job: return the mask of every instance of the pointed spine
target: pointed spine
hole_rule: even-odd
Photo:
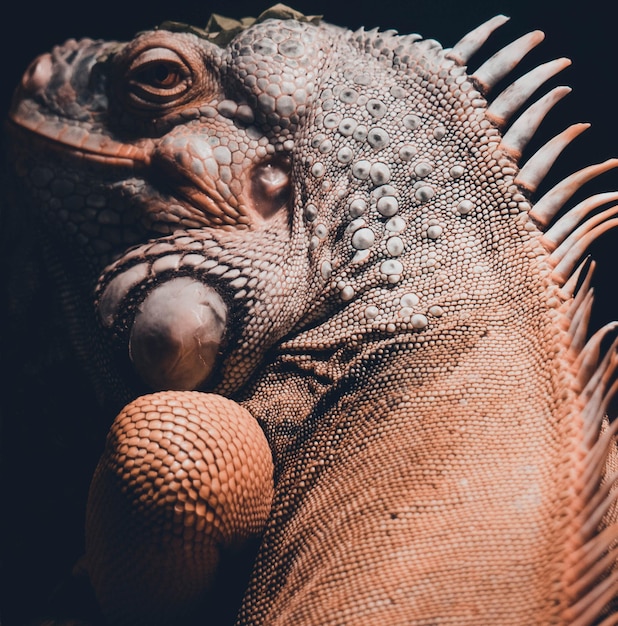
[[[615,206],[600,213],[585,221],[561,242],[549,256],[549,262],[555,264],[561,261],[578,242],[600,225],[608,221],[618,214],[618,206]],[[598,235],[602,234],[606,230],[597,230]]]
[[[581,300],[590,289],[594,267],[594,263],[585,259],[579,267],[572,273],[578,277],[582,276],[581,283],[577,289],[574,288],[571,297],[573,298],[571,302],[565,303],[568,305],[564,311],[566,319],[571,320],[575,317],[575,312],[581,301]],[[585,267],[583,274],[581,274],[583,267]]]
[[[580,393],[590,380],[594,374],[598,366],[601,352],[601,346],[604,340],[613,332],[618,328],[618,322],[612,322],[607,324],[600,329],[591,337],[575,359],[572,368],[576,378],[578,392]]]
[[[565,283],[579,260],[585,253],[588,248],[596,239],[609,230],[618,226],[618,218],[607,220],[596,226],[582,236],[572,245],[567,249],[562,250],[562,246],[551,254],[547,260],[552,264],[556,264],[551,276],[557,284],[561,285]],[[560,255],[557,251],[560,250]]]
[[[479,26],[467,34],[447,53],[447,57],[451,59],[460,65],[465,65],[470,59],[483,45],[492,33],[507,22],[509,18],[503,15],[497,15]]]
[[[562,616],[570,626],[591,626],[596,623],[598,618],[607,604],[612,600],[618,589],[618,570],[614,572],[597,584]]]
[[[502,139],[500,147],[511,154],[516,160],[520,158],[521,154],[526,146],[534,135],[543,120],[556,103],[571,92],[570,87],[562,86],[553,89],[523,112],[508,130]]]
[[[578,136],[584,131],[588,129],[590,125],[585,123],[574,124],[548,142],[537,151],[526,163],[520,171],[515,181],[519,185],[525,188],[530,192],[534,192],[545,177],[563,150]]]
[[[568,588],[569,594],[573,597],[580,597],[586,593],[611,567],[616,560],[616,554],[611,550],[600,557],[598,561],[590,565]]]
[[[586,460],[586,466],[581,478],[585,487],[581,494],[584,501],[590,498],[596,492],[598,485],[604,474],[608,456],[612,448],[615,444],[615,440],[618,432],[618,419],[610,424],[602,431],[602,421],[597,424],[587,424],[587,428],[586,433],[587,437],[584,443],[589,449]]]
[[[546,248],[551,251],[564,242],[578,227],[592,211],[606,203],[613,202],[618,200],[618,191],[593,195],[581,202],[558,219],[543,235],[541,240]]]
[[[584,280],[589,283],[591,277],[594,272],[596,264],[588,255],[573,272],[564,285],[559,289],[564,300],[570,300],[574,296],[578,289],[578,285],[580,284],[580,277],[583,276]]]
[[[519,38],[510,44],[504,47],[491,57],[476,70],[472,76],[478,83],[481,87],[484,94],[487,94],[496,84],[516,67],[526,54],[539,44],[544,38],[544,33],[541,31],[534,31]]]
[[[555,186],[542,197],[534,206],[529,213],[530,217],[538,224],[545,228],[577,190],[590,180],[611,169],[618,167],[618,159],[609,159],[607,161],[584,168],[567,177]]]
[[[578,293],[577,304],[573,307],[571,324],[568,330],[568,334],[570,341],[570,349],[575,353],[579,353],[584,346],[585,342],[591,314],[594,293],[592,289]]]
[[[567,574],[567,582],[574,582],[581,574],[581,569],[593,567],[598,560],[602,558],[603,554],[607,551],[607,547],[611,545],[618,540],[618,525],[613,525],[606,528],[589,541],[585,543],[573,553],[570,563],[574,563]]]
[[[601,407],[603,400],[608,390],[610,381],[615,372],[618,355],[616,351],[618,348],[618,338],[615,338],[608,351],[603,358],[579,395],[578,400],[585,410],[589,410],[593,405]],[[601,414],[598,419],[601,419]]]
[[[566,58],[560,58],[537,67],[515,81],[497,97],[488,108],[487,115],[498,127],[503,127],[514,114],[519,110],[532,94],[553,76],[567,67],[572,62]]]

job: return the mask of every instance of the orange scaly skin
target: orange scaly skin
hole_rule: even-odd
[[[113,625],[205,623],[221,598],[210,590],[228,549],[258,535],[262,536],[244,598],[233,611],[238,625],[588,625],[617,623],[618,570],[611,549],[618,535],[613,471],[618,462],[613,427],[603,419],[615,386],[616,348],[605,349],[613,324],[585,341],[592,300],[589,263],[577,266],[591,241],[615,224],[617,193],[597,194],[556,218],[582,184],[618,164],[615,159],[577,172],[534,203],[534,192],[560,152],[588,126],[576,123],[520,165],[520,155],[546,114],[569,90],[557,86],[519,115],[519,111],[538,88],[569,64],[564,58],[539,66],[491,100],[488,94],[544,36],[537,31],[524,36],[469,73],[466,64],[505,18],[497,16],[448,49],[415,35],[349,31],[277,8],[228,38],[174,23],[140,34],[130,43],[69,42],[34,62],[19,88],[10,117],[16,141],[16,168],[46,223],[46,249],[62,282],[66,320],[104,406],[125,407],[113,424],[89,494],[85,567],[106,622]]]

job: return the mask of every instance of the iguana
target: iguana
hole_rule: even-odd
[[[572,125],[520,165],[521,154],[546,114],[569,90],[556,86],[524,110],[531,96],[569,63],[563,58],[538,66],[489,99],[489,94],[544,37],[538,30],[523,36],[468,73],[467,64],[506,18],[497,15],[446,50],[433,40],[376,30],[352,32],[278,6],[255,20],[232,22],[214,18],[206,30],[172,22],[138,34],[130,43],[72,40],[35,59],[23,78],[10,114],[14,169],[26,190],[75,351],[97,392],[101,406],[119,408],[89,492],[84,566],[108,624],[208,623],[218,562],[232,548],[257,535],[260,546],[235,623],[257,625],[617,624],[616,430],[604,417],[616,386],[615,323],[587,338],[593,264],[582,259],[591,241],[616,224],[618,193],[599,193],[558,215],[585,182],[618,165],[615,159],[575,172],[534,202],[532,196],[560,153],[587,125]]]

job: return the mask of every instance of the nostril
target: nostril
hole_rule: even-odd
[[[30,65],[24,74],[21,84],[23,89],[32,95],[37,95],[46,88],[52,75],[52,59],[50,53],[45,53],[36,58]]]

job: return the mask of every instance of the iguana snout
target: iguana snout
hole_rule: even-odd
[[[106,110],[108,103],[104,78],[97,65],[118,46],[117,42],[105,42],[88,39],[77,40],[71,39],[49,51],[40,55],[28,67],[15,94],[11,116],[14,121],[34,132],[65,144],[86,147],[88,126],[100,113]]]

